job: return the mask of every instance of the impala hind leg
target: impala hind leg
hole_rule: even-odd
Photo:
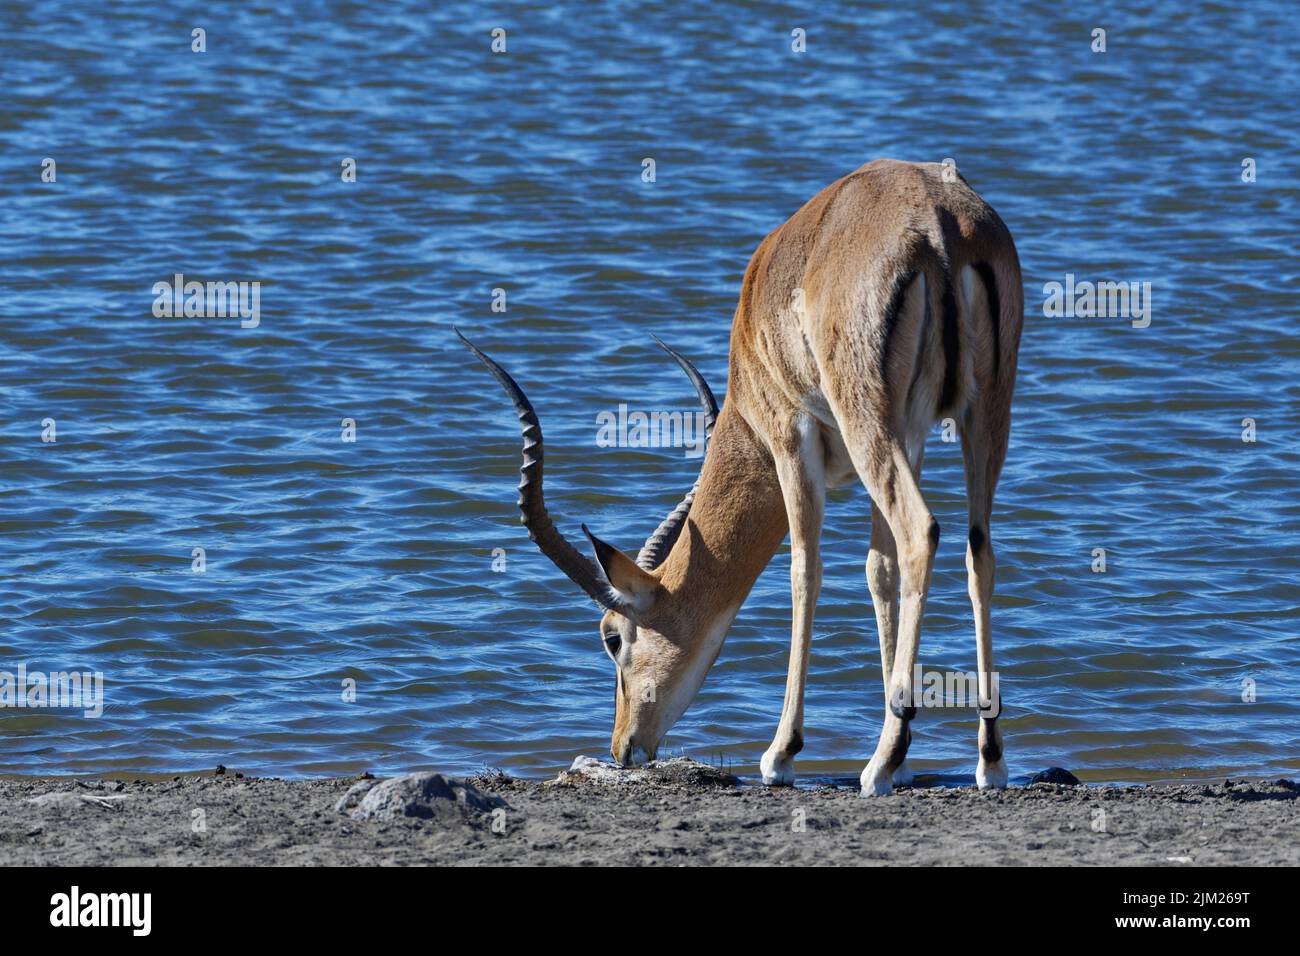
[[[809,419],[799,422],[786,451],[774,450],[775,463],[789,520],[791,549],[792,637],[785,696],[780,721],[773,742],[761,759],[760,767],[764,784],[790,786],[795,780],[793,757],[803,748],[804,699],[815,608],[820,589],[822,570],[819,547],[825,503],[824,450],[816,426]]]
[[[891,660],[886,663],[882,641],[882,662],[886,667],[886,708],[885,719],[877,749],[860,780],[863,796],[884,795],[892,792],[895,774],[903,768],[911,738],[910,723],[915,715],[913,678],[919,646],[920,628],[940,529],[921,494],[917,480],[919,455],[914,470],[900,443],[890,441],[884,453],[870,457],[863,479],[895,542],[900,593],[896,643]]]
[[[976,635],[978,683],[981,711],[978,739],[979,756],[975,780],[980,789],[1007,787],[1008,775],[1003,753],[1002,738],[997,721],[1001,703],[993,660],[990,615],[996,565],[990,533],[990,519],[993,494],[1007,446],[1006,425],[991,427],[995,421],[1010,422],[1007,415],[990,416],[984,406],[977,406],[969,412],[962,431],[962,446],[968,498],[969,528],[966,562]]]
[[[898,634],[899,592],[899,570],[896,543],[884,515],[873,502],[872,507],[870,550],[866,565],[866,576],[875,615],[880,647],[886,720],[889,716],[889,691]],[[893,786],[911,785],[913,778],[912,772],[905,759],[892,776]]]

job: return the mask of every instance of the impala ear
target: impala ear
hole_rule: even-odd
[[[640,567],[629,557],[620,550],[596,537],[584,523],[582,530],[591,543],[598,563],[610,585],[637,610],[644,610],[649,606],[658,583],[654,577]]]

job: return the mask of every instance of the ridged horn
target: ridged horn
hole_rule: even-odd
[[[646,541],[636,558],[638,566],[648,571],[656,569],[667,556],[684,527],[699,485],[699,477],[682,501],[675,507]],[[660,340],[657,336],[653,336],[655,342],[674,359],[687,375],[696,389],[705,419],[705,438],[711,437],[718,414],[718,406],[715,398],[705,379],[690,361]]]
[[[550,560],[600,606],[631,617],[631,608],[617,594],[594,563],[570,544],[554,524],[544,504],[543,485],[544,444],[541,428],[534,408],[520,387],[504,369],[461,334],[458,329],[453,329],[458,337],[485,366],[503,387],[513,404],[519,419],[523,441],[518,504],[523,522],[531,539]]]

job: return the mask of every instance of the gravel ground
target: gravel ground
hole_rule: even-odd
[[[861,799],[855,789],[772,789],[743,784],[712,768],[679,759],[644,772],[563,773],[553,782],[524,781],[499,775],[471,778],[472,787],[443,787],[421,815],[359,820],[335,806],[359,778],[298,781],[245,777],[231,771],[148,780],[11,777],[0,780],[6,823],[0,830],[0,864],[7,865],[630,865],[729,864],[1090,865],[1296,865],[1300,860],[1300,787],[1287,781],[1185,786],[1112,788],[1042,784],[989,793],[966,788],[903,789],[888,798]]]

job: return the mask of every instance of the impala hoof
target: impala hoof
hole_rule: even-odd
[[[893,793],[893,776],[886,768],[878,767],[873,760],[864,770],[860,778],[861,791],[860,796],[865,797],[887,796]]]
[[[994,762],[987,762],[981,758],[977,766],[976,775],[976,781],[979,789],[1005,789],[1008,784],[1008,774],[1004,759],[1000,759]]]
[[[905,760],[900,766],[892,775],[892,782],[894,786],[908,786],[912,785],[914,777],[913,772],[908,764]]]
[[[795,779],[794,763],[792,758],[783,758],[771,752],[766,752],[760,762],[760,768],[764,785],[769,786],[793,786]]]

